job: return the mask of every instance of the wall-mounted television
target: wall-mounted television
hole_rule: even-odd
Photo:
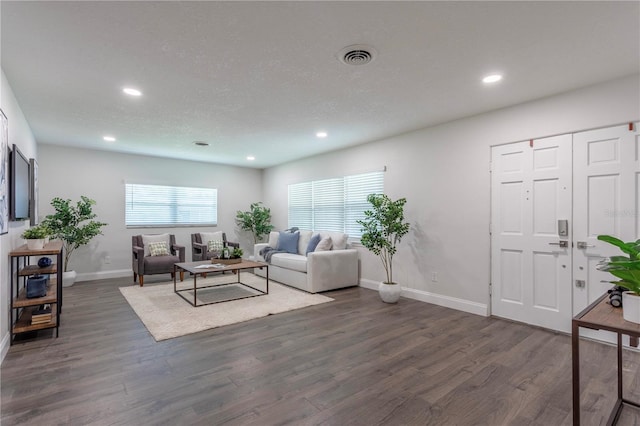
[[[17,146],[13,143],[13,149],[11,154],[10,163],[10,220],[16,221],[29,219],[30,215],[29,208],[29,199],[30,191],[29,187],[30,179],[29,161],[26,158],[19,150]]]

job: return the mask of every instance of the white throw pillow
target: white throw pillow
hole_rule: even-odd
[[[279,232],[277,231],[271,231],[269,235],[268,243],[269,247],[273,248],[274,250],[277,246],[277,244],[279,236]]]
[[[342,250],[347,248],[348,235],[340,232],[320,231],[322,238],[330,237],[332,241],[332,250]]]
[[[330,251],[332,248],[332,241],[331,237],[326,237],[321,239],[317,246],[316,246],[315,252],[322,251]]]
[[[300,230],[299,233],[300,234],[298,242],[298,252],[297,254],[305,255],[307,247],[312,236],[312,231]]]
[[[170,235],[167,233],[164,234],[150,235],[142,235],[142,240],[144,248],[144,255],[145,257],[150,255],[149,244],[155,242],[165,242],[168,249],[171,247],[170,240]]]

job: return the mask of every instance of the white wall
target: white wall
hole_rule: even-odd
[[[407,197],[406,216],[412,227],[410,233],[402,242],[394,264],[394,278],[405,287],[404,295],[480,314],[487,314],[489,302],[490,254],[489,220],[490,216],[490,146],[634,121],[640,119],[640,75],[635,75],[580,90],[428,128],[387,139],[290,163],[265,170],[263,183],[265,204],[272,209],[274,223],[279,230],[287,227],[287,185],[291,183],[351,174],[380,169],[386,165],[385,192],[392,198]],[[361,270],[361,284],[371,287],[382,279],[383,270],[378,259],[360,246]],[[438,276],[438,282],[431,282],[434,271]]]
[[[9,347],[10,336],[9,329],[9,314],[11,291],[9,284],[10,276],[8,257],[9,252],[24,242],[19,236],[28,225],[28,221],[9,222],[9,233],[0,236],[0,299],[3,303],[0,303],[0,360],[4,359]],[[15,143],[21,152],[28,158],[37,158],[37,146],[32,132],[16,99],[3,71],[2,70],[0,86],[0,107],[8,120],[9,148]]]
[[[175,234],[177,243],[186,246],[186,260],[191,261],[190,234],[194,232],[210,232],[218,230],[226,232],[228,240],[239,241],[234,220],[237,210],[248,210],[250,203],[260,201],[262,193],[261,170],[204,163],[80,149],[41,144],[39,148],[39,211],[41,218],[54,212],[49,202],[55,197],[77,201],[82,194],[97,201],[94,209],[98,220],[109,224],[103,228],[104,235],[96,237],[89,245],[81,247],[74,252],[68,267],[77,271],[79,281],[117,276],[132,275],[131,264],[131,235],[168,232]],[[125,194],[124,187],[125,182],[180,186],[209,187],[218,188],[218,227],[147,228],[126,229],[124,222],[125,218],[124,201]],[[252,251],[247,238],[241,240],[244,249]],[[104,263],[107,256],[111,258],[111,263]]]

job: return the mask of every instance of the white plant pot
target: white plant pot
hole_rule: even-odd
[[[38,250],[43,249],[45,243],[44,239],[26,239],[27,247],[30,250]]]
[[[77,275],[76,271],[72,269],[72,271],[63,272],[63,284],[62,282],[63,287],[68,287],[72,286],[75,282]]]
[[[400,297],[402,289],[401,286],[396,283],[388,284],[381,282],[378,289],[380,297],[384,303],[397,303]]]
[[[640,323],[640,297],[634,293],[630,291],[624,291],[622,297],[622,302],[623,316],[624,320],[635,323]]]

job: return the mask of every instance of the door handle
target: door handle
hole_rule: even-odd
[[[586,249],[590,247],[595,247],[595,245],[590,245],[586,243],[588,242],[578,241],[576,244],[578,249]]]
[[[557,245],[562,248],[568,248],[568,241],[562,240],[558,242],[553,242],[547,244],[551,245]]]

